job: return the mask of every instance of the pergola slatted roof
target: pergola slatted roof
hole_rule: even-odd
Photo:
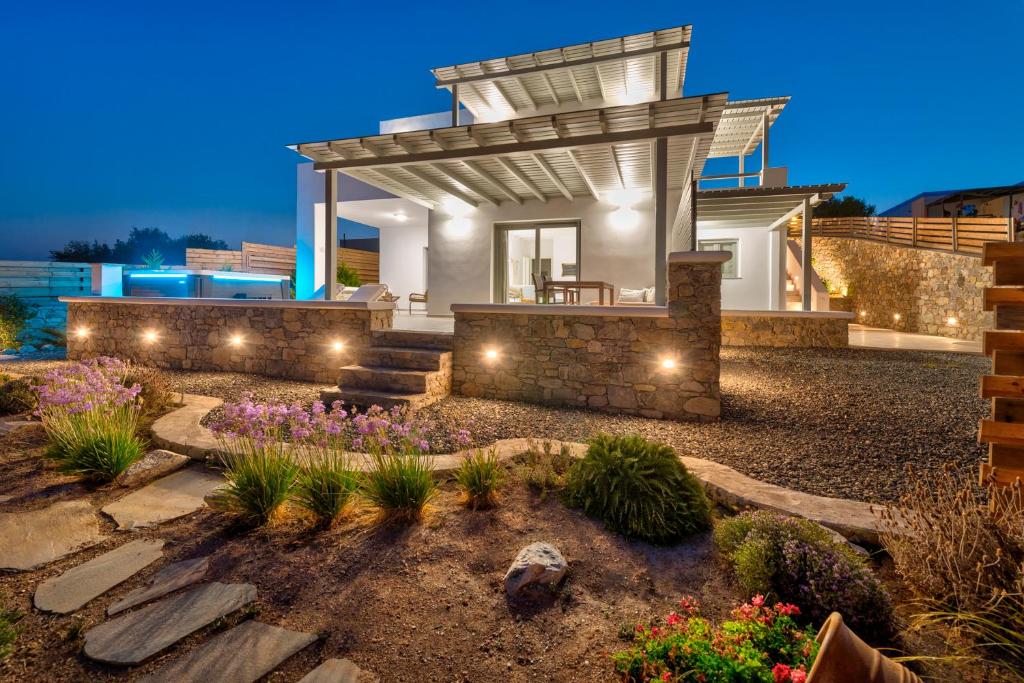
[[[700,190],[697,194],[697,215],[699,225],[710,228],[758,228],[779,226],[801,210],[804,199],[810,199],[812,206],[846,189],[844,183],[827,184],[777,187],[740,187]]]
[[[712,144],[714,128],[726,106],[726,93],[526,118],[512,121],[298,144],[293,148],[314,161],[316,170],[337,169],[367,183],[434,209],[454,197],[470,205],[562,197],[596,196],[620,189],[653,189],[652,146],[657,137],[668,138],[668,178],[670,186],[679,187],[689,179],[692,158],[694,174],[699,175]]]
[[[764,138],[764,123],[766,115],[769,127],[775,123],[790,98],[782,97],[729,101],[718,125],[709,156],[710,158],[742,156],[753,152]]]
[[[681,93],[684,81],[691,31],[690,25],[512,56],[465,63],[432,69],[438,88],[458,89],[458,100],[480,121],[504,120],[534,113],[547,107],[600,106],[651,101],[659,98],[661,54],[667,54],[667,82],[673,94]]]

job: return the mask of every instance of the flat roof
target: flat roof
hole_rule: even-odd
[[[844,190],[845,182],[813,185],[770,187],[755,186],[698,190],[697,195],[697,227],[714,228],[753,228],[778,227],[800,212],[804,199],[809,199],[815,205]]]

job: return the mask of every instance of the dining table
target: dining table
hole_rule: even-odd
[[[598,293],[598,305],[614,305],[615,291],[614,285],[608,282],[592,280],[545,280],[543,295],[546,302],[551,300],[552,295],[556,292],[563,292],[564,302],[579,304],[582,297],[582,291],[596,289]],[[607,299],[605,294],[607,290]]]

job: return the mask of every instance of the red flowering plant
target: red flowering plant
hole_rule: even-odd
[[[794,619],[800,611],[795,605],[779,603],[767,606],[763,596],[757,595],[749,602],[732,611],[733,618],[716,627],[700,614],[699,604],[691,597],[682,599],[679,611],[668,614],[664,626],[637,624],[631,648],[612,655],[616,672],[622,681],[630,683],[648,681],[695,681],[705,683],[804,683],[819,648],[813,632],[801,629]]]

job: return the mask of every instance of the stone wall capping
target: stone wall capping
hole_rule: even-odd
[[[361,302],[277,299],[235,299],[166,297],[129,297],[78,296],[74,297],[60,297],[59,301],[66,303],[111,303],[125,305],[180,305],[194,307],[237,307],[273,309],[277,308],[290,309],[395,310],[396,304],[392,302]]]
[[[537,316],[561,316],[640,317],[667,318],[669,313],[666,307],[653,305],[608,306],[592,305],[538,304],[451,304],[452,313],[488,313],[515,314]]]
[[[771,319],[772,318],[785,318],[824,319],[844,319],[851,320],[855,318],[855,314],[851,312],[835,311],[800,311],[778,310],[723,310],[721,313],[722,317],[751,317]]]
[[[668,263],[705,264],[722,264],[729,260],[732,256],[731,252],[709,251],[682,251],[678,252],[673,252],[668,255]]]

